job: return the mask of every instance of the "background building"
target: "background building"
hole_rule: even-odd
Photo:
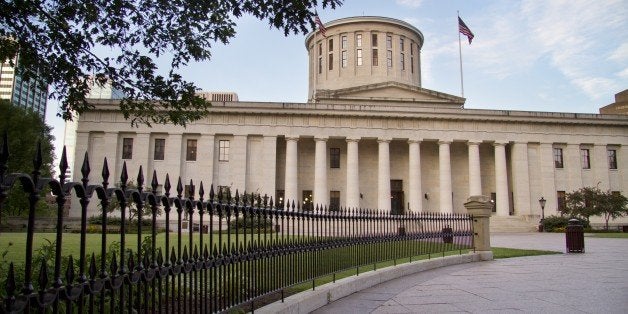
[[[530,228],[537,224],[541,211],[538,201],[541,197],[547,199],[545,215],[557,214],[566,193],[584,186],[596,186],[625,194],[628,189],[628,116],[567,113],[464,109],[465,99],[421,87],[420,58],[423,36],[416,28],[403,21],[379,17],[353,17],[326,23],[326,37],[313,33],[306,37],[310,68],[309,103],[271,103],[232,101],[214,101],[208,117],[182,128],[170,125],[132,127],[118,110],[118,101],[102,100],[93,102],[95,109],[80,115],[76,136],[76,158],[81,161],[84,150],[89,152],[91,169],[101,169],[103,158],[107,158],[112,178],[118,178],[122,164],[126,163],[133,178],[142,164],[146,176],[156,170],[161,183],[167,174],[189,184],[190,180],[219,188],[267,194],[281,204],[294,201],[301,207],[321,206],[377,209],[383,211],[465,213],[463,204],[470,195],[490,195],[496,201],[494,221],[510,227]],[[91,180],[100,181],[99,171],[92,171]],[[81,166],[78,161],[74,167],[76,174]]]
[[[628,89],[627,89],[619,93],[615,94],[615,102],[599,109],[600,114],[619,114],[628,115]]]
[[[0,64],[0,99],[10,100],[13,105],[33,110],[39,114],[42,119],[44,119],[46,110],[48,95],[47,85],[43,82],[37,79],[37,75],[33,78],[26,80],[18,73],[19,65],[19,57],[12,59],[13,66],[11,66],[11,62],[8,60]]]

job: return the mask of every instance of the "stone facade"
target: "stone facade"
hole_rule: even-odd
[[[546,198],[545,216],[556,214],[562,194],[584,186],[597,186],[626,194],[628,189],[628,117],[615,115],[464,109],[464,98],[420,88],[420,75],[375,75],[372,83],[365,79],[370,76],[356,70],[341,84],[343,72],[321,74],[310,70],[310,103],[214,102],[207,117],[184,128],[166,125],[132,127],[117,109],[118,102],[110,100],[93,101],[94,109],[81,115],[77,126],[75,173],[79,173],[83,151],[89,152],[91,169],[100,169],[104,157],[108,160],[112,178],[118,178],[124,161],[132,179],[142,164],[149,181],[155,169],[162,185],[167,172],[173,181],[180,176],[184,184],[203,182],[206,188],[210,185],[273,196],[275,201],[395,211],[461,213],[466,211],[463,205],[471,194],[492,196],[496,202],[494,215],[536,218],[540,216],[539,198]],[[417,59],[424,36],[404,22],[390,19],[358,17],[328,22],[326,40],[341,40],[342,34],[348,34],[347,50],[354,49],[356,33],[370,34],[376,31],[384,37],[393,33],[393,47],[400,47],[401,35],[415,46]],[[310,53],[310,66],[316,65],[311,52],[323,38],[320,34],[310,34],[305,41]],[[98,171],[93,171],[90,179],[99,182]]]

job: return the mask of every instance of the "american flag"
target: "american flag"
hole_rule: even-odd
[[[326,29],[324,25],[321,21],[317,13],[316,12],[315,18],[315,22],[318,27],[320,32],[323,36],[324,37],[326,37]]]
[[[458,18],[459,24],[459,32],[468,37],[469,44],[471,44],[473,37],[474,39],[474,35],[472,32],[462,20],[459,16]]]

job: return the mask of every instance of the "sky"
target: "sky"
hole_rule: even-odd
[[[478,109],[597,113],[599,108],[614,102],[614,95],[628,88],[628,0],[553,0],[549,1],[471,0],[345,0],[344,4],[335,10],[318,8],[320,19],[325,23],[336,19],[353,16],[383,16],[405,21],[416,27],[423,33],[425,41],[421,51],[422,87],[454,95],[461,96],[457,12],[475,36],[470,46],[463,35],[462,50],[465,108]],[[241,101],[307,102],[308,61],[303,34],[284,36],[282,31],[270,28],[267,23],[250,16],[245,16],[237,20],[236,36],[226,45],[216,43],[213,47],[211,60],[200,63],[192,63],[180,71],[184,78],[206,91],[235,91]],[[56,116],[58,109],[56,103],[50,101],[45,121],[54,128],[56,155],[60,156],[63,139],[64,122]]]

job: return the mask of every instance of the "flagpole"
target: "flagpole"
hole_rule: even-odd
[[[461,49],[461,39],[460,26],[458,26],[459,47],[459,53],[460,67],[460,71],[461,91],[461,97],[464,97],[464,93],[463,76],[462,56]],[[460,18],[459,15],[459,11],[457,11],[458,18]]]

